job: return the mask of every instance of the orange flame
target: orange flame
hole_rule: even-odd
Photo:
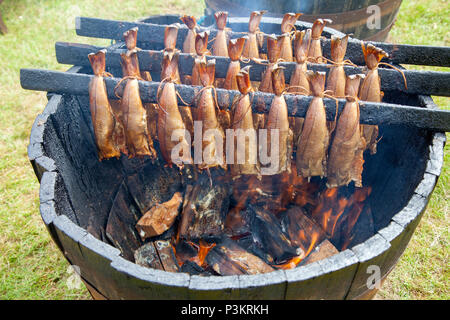
[[[215,243],[210,244],[203,240],[200,240],[198,244],[189,241],[188,243],[194,247],[198,250],[198,254],[190,260],[196,263],[200,266],[203,266],[205,262],[205,259],[210,250],[214,248],[217,244]]]
[[[307,257],[308,257],[312,250],[316,247],[318,239],[319,239],[319,233],[315,232],[314,232],[311,237],[311,242],[306,252],[303,251],[302,254],[291,259],[286,263],[281,265],[275,266],[277,268],[285,270],[294,268],[298,265]]]

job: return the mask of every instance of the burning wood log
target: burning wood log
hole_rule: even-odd
[[[181,272],[186,272],[192,274],[210,275],[212,271],[205,262],[206,257],[210,251],[217,244],[213,243],[209,243],[203,240],[199,240],[198,243],[189,241],[182,240],[180,239],[176,245],[175,250],[178,263],[181,267]]]
[[[169,240],[157,240],[159,241],[150,242],[144,245],[135,251],[135,259],[136,263],[140,265],[145,267],[149,267],[170,272],[178,272],[179,269],[172,245]]]
[[[162,265],[165,271],[172,272],[177,272],[179,271],[179,267],[176,258],[174,250],[170,241],[171,240],[158,240],[154,242],[155,246],[156,249]]]
[[[136,173],[128,175],[126,179],[126,183],[131,196],[142,214],[143,214],[158,204],[169,201],[171,196],[182,189],[181,176],[176,168],[164,167],[164,161],[160,160],[154,164],[152,163],[147,163],[144,167],[139,169]]]
[[[304,265],[312,263],[316,261],[321,260],[338,253],[338,251],[326,237],[325,232],[313,220],[309,219],[304,211],[299,207],[292,207],[284,213],[281,219],[281,222],[283,230],[289,237],[291,243],[300,248],[301,250],[299,255],[281,266],[282,269],[287,269],[295,267],[299,265]]]
[[[283,231],[280,222],[274,214],[264,209],[258,204],[252,204],[248,203],[245,208],[240,211],[236,211],[231,218],[227,221],[228,233],[234,238],[238,239],[241,246],[270,264],[280,264],[298,255],[296,248],[292,244]]]
[[[301,208],[296,206],[291,208],[282,214],[281,221],[282,229],[290,239],[291,244],[301,248],[305,254],[305,256],[314,248],[326,238],[325,232],[313,221],[306,216],[306,212]]]
[[[135,263],[141,266],[146,267],[152,268],[160,270],[164,270],[164,269],[161,262],[156,248],[154,242],[150,242],[142,246],[134,252]]]
[[[145,213],[143,217],[137,222],[136,228],[144,241],[147,237],[148,238],[160,235],[171,227],[179,213],[179,210],[183,201],[182,193],[176,192],[170,200],[161,204],[158,204]]]
[[[337,249],[329,240],[325,239],[310,252],[310,254],[298,265],[305,265],[321,260],[325,259],[339,253]]]
[[[185,262],[184,262],[180,269],[180,272],[187,273],[191,275],[207,276],[211,276],[213,274],[211,273],[200,266],[196,263],[191,261],[187,261]]]
[[[212,185],[210,179],[206,174],[202,174],[193,186],[189,184],[186,189],[182,212],[181,220],[178,231],[178,236],[182,239],[190,240],[193,239],[204,239],[212,237],[216,237],[223,234],[225,218],[229,208],[231,190],[228,184],[220,182],[216,180]]]
[[[274,269],[264,262],[264,261],[240,247],[237,243],[228,238],[224,238],[210,251],[206,257],[206,262],[217,274],[225,276],[230,275],[250,275],[270,272],[274,270]]]

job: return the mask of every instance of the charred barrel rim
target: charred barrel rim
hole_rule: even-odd
[[[186,274],[177,274],[141,267],[122,258],[119,250],[95,238],[86,231],[71,221],[58,209],[56,195],[56,183],[59,173],[54,160],[47,157],[43,144],[45,128],[50,115],[56,112],[62,100],[62,95],[51,95],[49,102],[42,114],[37,117],[32,129],[28,154],[37,176],[41,180],[40,193],[40,210],[42,218],[54,240],[62,251],[69,250],[61,242],[58,235],[62,233],[71,238],[74,242],[107,262],[108,272],[117,272],[153,285],[161,285],[174,288],[204,292],[251,288],[260,288],[267,286],[274,288],[287,282],[296,281],[307,281],[346,268],[355,268],[358,273],[358,268],[378,257],[389,254],[390,242],[397,241],[406,230],[413,232],[419,221],[440,174],[443,160],[443,147],[445,143],[445,133],[434,133],[430,147],[429,159],[422,179],[408,203],[402,210],[392,217],[390,224],[363,243],[326,259],[307,266],[285,271],[275,271],[265,275],[220,277],[213,276],[207,277],[190,276]],[[418,96],[425,106],[429,108],[437,108],[430,97]],[[352,296],[350,291],[342,297],[354,298],[359,296]],[[284,290],[280,298],[286,297]],[[78,67],[74,67],[71,71],[76,71]],[[366,250],[370,247],[375,247],[375,249]],[[103,292],[106,296],[112,293]],[[88,280],[84,279],[89,286]]]

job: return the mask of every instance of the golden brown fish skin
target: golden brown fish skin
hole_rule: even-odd
[[[91,81],[89,85],[89,94],[90,108],[92,121],[99,159],[100,161],[113,157],[120,158],[120,151],[113,138],[115,124],[115,120],[110,103],[109,102],[103,76],[105,72],[105,56],[106,50],[102,50],[94,54],[89,54],[89,59],[95,76]]]
[[[196,86],[200,86],[201,84],[199,69],[200,64],[203,60],[207,61],[205,55],[208,54],[207,43],[208,45],[209,32],[201,32],[196,35],[195,40],[195,46],[197,57],[195,58],[193,67],[192,71],[191,82],[190,84]]]
[[[248,71],[249,69],[249,65],[248,67],[241,69],[237,75],[238,87],[241,95],[233,111],[233,121],[232,128],[236,134],[241,130],[244,132],[254,132],[255,134],[254,140],[248,139],[245,138],[244,146],[245,158],[244,163],[238,163],[237,153],[239,140],[237,136],[234,137],[234,164],[230,164],[231,173],[234,180],[242,175],[259,175],[259,167],[257,161],[257,157],[258,149],[256,133],[253,123],[253,116],[249,94],[252,90],[251,83]]]
[[[347,102],[337,122],[336,130],[330,151],[327,172],[327,188],[333,188],[347,185],[353,180],[358,188],[362,186],[362,166],[364,162],[363,157],[363,153],[365,145],[365,141],[361,134],[359,104],[357,98],[360,82],[364,77],[363,75],[353,75],[347,77],[346,84],[346,91],[345,91]]]
[[[329,143],[329,132],[327,127],[326,114],[323,101],[326,73],[322,72],[313,72],[309,71],[308,75],[313,98],[308,109],[303,126],[302,132],[297,143],[297,150],[296,165],[298,175],[307,178],[315,176],[325,177],[327,164],[327,151]]]
[[[287,93],[291,93],[303,95],[310,95],[310,89],[307,74],[307,57],[311,40],[311,29],[307,30],[299,31],[295,31],[294,44],[294,56],[296,61],[296,65],[293,73],[291,76],[290,86]],[[290,117],[289,120],[291,129],[293,132],[294,145],[296,146],[303,127],[304,118],[298,117]]]
[[[363,43],[362,48],[368,70],[360,89],[359,99],[363,101],[381,102],[382,98],[381,85],[381,80],[378,71],[378,64],[384,57],[388,57],[388,54],[382,50],[373,46],[372,44],[368,44],[366,48]],[[371,154],[375,154],[377,150],[378,126],[370,125],[362,125],[363,135],[367,144],[366,149],[369,149]]]
[[[120,152],[128,156],[128,152],[126,144],[126,140],[125,131],[124,127],[122,123],[122,117],[120,105],[121,104],[120,100],[110,100],[110,103],[112,111],[114,115],[115,121],[114,131],[113,134],[113,138],[115,145],[119,148]]]
[[[242,37],[237,39],[232,39],[228,41],[228,53],[231,61],[229,65],[227,73],[224,84],[224,89],[233,90],[238,90],[237,82],[236,77],[237,74],[240,70],[240,57],[241,57],[244,45],[248,37]]]
[[[149,135],[153,141],[158,140],[157,128],[158,118],[158,108],[157,104],[149,103],[145,103],[144,106],[145,109],[147,114],[147,126]]]
[[[179,57],[179,50],[166,50],[166,48],[163,52],[163,60],[161,64],[161,80],[164,81],[170,79],[170,82],[177,84],[181,84],[181,82],[178,65]],[[192,112],[190,107],[184,106],[178,106],[181,115],[186,128],[193,138],[193,132],[194,128]]]
[[[151,76],[149,72],[141,73],[139,69],[139,64],[137,56],[137,51],[135,50],[133,51],[128,51],[124,54],[121,54],[121,64],[123,72],[123,77],[133,77],[139,79],[141,79],[143,75],[147,81],[152,81]],[[153,146],[153,140],[157,139],[156,126],[157,121],[156,117],[157,111],[155,104],[145,103],[143,106],[146,112],[147,129],[149,140],[149,146]],[[120,101],[118,108],[119,109],[113,108],[113,110],[119,120],[123,129],[126,142],[126,131],[125,127],[123,109]],[[126,152],[122,152],[128,156],[128,151],[126,146],[121,148],[121,150],[125,148]],[[126,39],[130,37],[130,34],[124,36]]]
[[[348,40],[348,34],[342,38],[333,35],[331,38],[331,59],[334,63],[331,68],[327,80],[327,85],[326,90],[331,91],[331,95],[337,98],[343,98],[345,95],[346,79],[346,75],[344,69],[344,60],[347,48]]]
[[[180,19],[181,19],[186,26],[187,26],[189,30],[185,39],[183,43],[183,53],[189,53],[194,54],[196,53],[195,46],[195,40],[197,32],[196,31],[197,26],[196,17],[192,16],[183,15]]]
[[[278,147],[279,151],[278,156],[278,166],[277,170],[268,175],[279,174],[286,171],[291,173],[291,164],[293,136],[291,129],[289,127],[288,112],[286,103],[283,95],[285,87],[284,78],[284,68],[275,63],[272,73],[273,90],[275,94],[267,118],[266,126],[268,139],[267,144],[267,149],[269,153],[271,149],[271,138],[272,130],[278,130],[279,136]]]
[[[169,78],[177,84],[181,84],[180,76],[178,67],[179,55],[179,50],[175,49],[176,50],[167,50],[166,48],[163,52],[163,59],[161,65],[161,80],[167,79]]]
[[[180,25],[177,23],[170,25],[165,28],[164,39],[164,49],[168,50],[172,50],[176,49],[176,46],[178,31]]]
[[[132,57],[131,66],[122,66],[123,74],[124,78],[126,76],[135,75],[142,78],[147,81],[151,81],[151,74],[147,71],[140,71],[138,59],[137,55],[132,55],[137,52],[141,50],[136,47],[137,42],[137,38],[138,26],[127,31],[123,33],[125,43],[127,48],[127,55]],[[128,67],[131,67],[131,70],[127,70]]]
[[[262,74],[262,79],[259,87],[259,91],[273,93],[272,76],[273,67],[275,63],[277,63],[280,58],[281,50],[281,43],[278,38],[274,35],[269,35],[271,36],[267,36],[267,42],[268,54],[269,64],[266,69],[263,75]]]
[[[172,135],[175,130],[186,130],[186,128],[178,107],[177,98],[175,88],[175,84],[169,80],[169,82],[165,82],[163,85],[162,91],[159,98],[158,121],[158,135],[160,146],[160,148],[163,158],[170,167],[175,163],[178,166],[182,168],[183,164],[179,162],[173,162],[171,156],[173,148],[178,145],[183,145],[186,150],[190,150],[190,146],[184,135],[180,137],[179,141],[172,141]],[[190,154],[183,154],[180,156],[180,160],[186,163],[191,163],[192,160]]]
[[[135,78],[127,79],[121,102],[121,108],[126,136],[127,148],[129,152],[129,158],[145,156],[150,156],[153,160],[157,157],[156,152],[153,146],[153,142],[148,132],[146,110],[143,106],[140,97],[138,80]]]
[[[308,55],[308,58],[312,61],[316,63],[324,63],[323,59],[322,58],[322,52],[321,41],[320,41],[322,33],[324,28],[327,23],[331,23],[332,21],[328,19],[317,19],[314,23],[312,29],[312,39]]]
[[[219,56],[228,57],[227,40],[227,34],[225,30],[226,24],[227,22],[228,12],[223,11],[219,11],[214,14],[214,16],[216,21],[216,25],[218,30],[216,36],[216,38],[213,45],[212,52],[214,56]]]
[[[257,33],[259,29],[259,25],[262,17],[267,11],[263,10],[261,11],[253,11],[250,16],[249,22],[248,33],[248,39],[245,44],[242,55],[243,57],[252,59],[255,58],[259,58],[259,50],[257,38]]]
[[[228,53],[231,61],[229,65],[226,77],[223,84],[223,89],[234,90],[238,90],[238,87],[236,77],[237,74],[240,70],[240,57],[241,57],[244,45],[248,38],[249,37],[245,36],[237,39],[232,39],[228,41]],[[231,125],[231,112],[228,110],[219,110],[218,117],[219,122],[224,130],[229,129]]]
[[[294,41],[295,58],[296,62],[296,66],[292,75],[291,76],[290,87],[288,92],[293,93],[305,95],[309,95],[310,92],[308,79],[306,75],[307,67],[307,58],[309,47],[311,40],[311,32],[309,28],[308,30],[296,31]]]
[[[275,35],[267,35],[267,41],[268,55],[269,63],[264,72],[261,79],[262,79],[259,85],[259,91],[264,92],[273,93],[272,77],[272,73],[274,65],[280,58],[280,43]],[[255,129],[262,129],[266,127],[266,115],[262,113],[254,113],[254,125]]]
[[[226,169],[226,165],[224,156],[222,151],[222,156],[218,155],[217,148],[220,147],[224,150],[225,136],[222,127],[219,122],[217,116],[215,102],[213,95],[213,85],[215,78],[215,59],[205,62],[204,60],[199,66],[200,77],[202,84],[205,88],[203,89],[197,102],[196,119],[198,121],[202,121],[203,135],[209,130],[216,130],[222,138],[221,147],[217,144],[221,142],[216,140],[214,135],[211,139],[206,141],[202,139],[202,152],[203,156],[207,147],[210,152],[209,156],[212,161],[208,163],[204,161],[200,164],[198,164],[198,168],[202,170],[217,167],[221,167]]]
[[[290,34],[295,25],[295,23],[302,14],[300,13],[286,13],[283,18],[281,25],[281,32],[282,34],[280,38],[281,43],[280,46],[280,57],[285,61],[290,62],[294,62],[293,52]]]

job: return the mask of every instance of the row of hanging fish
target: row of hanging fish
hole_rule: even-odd
[[[269,174],[279,174],[290,170],[294,150],[297,174],[305,178],[317,176],[326,177],[328,187],[342,186],[354,181],[356,186],[362,186],[363,152],[368,149],[375,154],[379,127],[359,124],[359,100],[380,102],[382,97],[378,72],[378,62],[388,54],[369,44],[363,51],[368,70],[365,75],[346,75],[343,66],[352,63],[344,60],[349,36],[341,37],[331,36],[331,61],[323,58],[320,40],[323,29],[328,20],[318,19],[309,30],[295,31],[295,23],[300,15],[288,13],[283,18],[280,36],[267,35],[267,61],[261,59],[266,57],[260,54],[261,38],[259,26],[264,11],[256,11],[251,14],[248,35],[237,39],[228,39],[226,26],[227,12],[219,12],[215,14],[218,31],[212,45],[212,52],[208,51],[209,32],[197,32],[198,28],[194,17],[185,16],[181,18],[189,30],[183,44],[183,52],[192,53],[195,57],[192,74],[181,78],[178,67],[179,51],[176,47],[178,25],[166,26],[161,71],[161,81],[157,96],[157,103],[141,103],[138,80],[152,81],[150,72],[140,72],[137,54],[137,28],[127,31],[124,35],[127,52],[121,54],[123,78],[119,84],[123,89],[117,100],[109,100],[103,78],[111,75],[105,72],[105,49],[89,56],[95,76],[89,87],[92,120],[100,160],[127,155],[131,158],[146,156],[155,159],[157,155],[153,141],[157,141],[166,164],[180,166],[184,163],[192,163],[190,148],[191,139],[181,134],[175,141],[172,137],[174,131],[194,133],[194,121],[202,121],[203,133],[213,128],[219,135],[202,140],[202,151],[207,150],[212,161],[204,161],[197,166],[201,170],[220,167],[229,168],[233,177],[244,175],[259,175],[264,164],[256,160],[259,147],[256,140],[249,139],[244,142],[245,161],[227,166],[224,155],[219,152],[216,143],[225,143],[225,129],[268,129],[267,150],[271,150],[271,143],[276,143],[278,151],[276,170]],[[289,116],[284,94],[297,94],[313,96],[305,118]],[[181,83],[204,86],[195,98],[196,108],[178,105],[175,84]],[[345,98],[347,102],[337,122],[327,120],[323,101],[323,97]],[[275,94],[268,114],[252,111],[252,93],[257,90]],[[222,110],[217,104],[215,87],[239,91],[241,95],[230,110]],[[248,67],[240,69],[240,61],[244,57],[267,65],[259,84],[251,81]],[[210,55],[230,57],[229,68],[225,79],[215,79],[215,60],[205,57]],[[321,63],[327,60],[331,63],[327,78],[325,72],[308,72],[308,62]],[[284,68],[279,65],[283,61],[296,61],[296,66],[289,83],[285,83]],[[273,141],[271,133],[274,128],[278,131],[278,141]],[[172,154],[177,150],[179,156],[174,164]],[[237,148],[237,137],[232,144]]]

